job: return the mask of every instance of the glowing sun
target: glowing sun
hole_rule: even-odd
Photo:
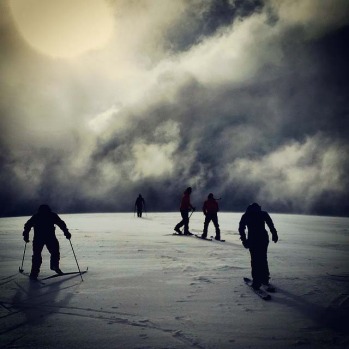
[[[114,22],[112,11],[108,6],[104,0],[11,0],[9,4],[17,29],[28,44],[42,53],[53,57],[68,58],[75,57],[84,53],[90,50],[101,48],[106,45],[111,36],[113,28]]]

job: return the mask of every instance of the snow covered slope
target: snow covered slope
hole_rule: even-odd
[[[269,265],[273,282],[278,288],[270,301],[264,301],[253,293],[243,282],[243,276],[251,277],[249,253],[241,245],[237,231],[241,213],[219,213],[222,237],[227,242],[205,241],[189,237],[172,236],[173,227],[180,219],[179,213],[149,213],[143,218],[134,217],[133,213],[92,214],[61,215],[71,232],[73,246],[81,269],[89,268],[82,283],[79,275],[58,277],[37,283],[17,272],[22,260],[24,244],[21,233],[28,217],[0,218],[0,289],[1,315],[0,332],[1,348],[132,348],[136,349],[235,348],[349,348],[348,322],[349,298],[349,218],[339,218],[271,214],[279,234],[279,243],[269,245]],[[71,246],[58,228],[56,234],[61,244],[61,270],[68,272],[77,270]],[[201,233],[204,219],[202,213],[194,212],[189,226],[193,233]],[[41,278],[51,275],[48,252],[44,249]],[[27,247],[24,269],[30,271],[31,243]],[[209,235],[213,235],[214,227],[209,225]]]

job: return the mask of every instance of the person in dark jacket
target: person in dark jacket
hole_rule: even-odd
[[[217,201],[212,193],[210,193],[207,199],[204,203],[202,209],[203,213],[205,216],[204,226],[203,233],[201,237],[203,238],[207,238],[208,227],[210,222],[212,221],[215,227],[216,233],[215,239],[220,241],[220,230],[218,222],[218,218],[217,214],[219,210],[218,202]]]
[[[37,279],[40,271],[40,267],[42,263],[42,258],[41,253],[45,244],[51,256],[50,259],[50,269],[61,275],[62,273],[59,266],[60,257],[59,244],[55,234],[55,224],[63,231],[66,238],[70,240],[71,236],[65,223],[56,213],[52,212],[48,205],[42,205],[38,208],[38,212],[31,217],[24,225],[23,238],[27,244],[29,241],[29,233],[32,227],[34,230],[32,263],[32,265],[30,276],[31,279]]]
[[[135,208],[137,211],[137,215],[138,217],[142,217],[143,208],[144,210],[145,208],[145,201],[141,194],[140,193],[135,202]]]
[[[195,209],[191,204],[190,200],[190,196],[192,191],[192,187],[188,187],[184,192],[181,201],[180,207],[180,211],[182,219],[175,227],[174,229],[178,234],[182,234],[182,232],[180,229],[183,225],[184,227],[184,235],[192,235],[189,230],[189,214],[190,210],[195,210]]]
[[[239,225],[239,231],[241,240],[244,247],[249,249],[251,257],[252,278],[253,282],[252,287],[255,289],[259,289],[261,285],[268,285],[269,283],[270,276],[267,257],[267,251],[269,243],[269,236],[267,230],[264,228],[266,223],[272,235],[272,241],[276,243],[278,240],[278,235],[271,218],[267,212],[261,210],[261,206],[257,203],[253,203],[247,207],[246,211],[242,216]],[[245,228],[248,227],[248,236],[246,237]]]

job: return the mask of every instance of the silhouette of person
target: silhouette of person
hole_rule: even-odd
[[[278,235],[271,218],[267,212],[261,210],[261,206],[257,203],[253,203],[247,207],[246,211],[242,216],[239,225],[239,231],[241,240],[244,247],[249,249],[251,257],[251,265],[253,282],[252,287],[255,289],[259,289],[261,285],[268,285],[269,283],[270,276],[267,257],[267,251],[269,243],[269,236],[267,231],[265,228],[265,223],[266,223],[272,235],[272,241],[277,242],[278,240]],[[248,227],[248,236],[246,239],[245,228]]]
[[[194,211],[196,209],[191,204],[190,200],[190,196],[192,191],[192,187],[188,187],[184,192],[181,201],[180,207],[180,211],[182,219],[175,227],[174,229],[178,234],[182,234],[182,232],[180,229],[183,225],[184,227],[184,235],[192,235],[189,230],[189,211],[192,210]]]
[[[141,194],[140,193],[135,202],[135,210],[137,210],[137,215],[138,217],[142,217],[143,208],[144,210],[145,208],[145,201]]]
[[[70,240],[71,236],[65,223],[56,213],[52,212],[48,205],[40,205],[36,214],[35,214],[24,224],[23,239],[27,244],[29,241],[29,233],[32,227],[34,230],[32,263],[30,278],[36,280],[40,271],[40,267],[42,263],[42,258],[41,254],[44,246],[46,246],[51,255],[50,260],[50,269],[61,275],[62,273],[59,266],[60,257],[59,244],[55,234],[55,224],[63,231],[66,238]]]
[[[203,233],[201,237],[203,238],[207,238],[208,227],[210,222],[212,221],[215,227],[216,233],[215,239],[220,241],[220,230],[218,222],[218,218],[217,214],[219,210],[219,207],[217,201],[212,193],[210,193],[207,199],[204,203],[202,209],[203,213],[205,216],[204,226]]]

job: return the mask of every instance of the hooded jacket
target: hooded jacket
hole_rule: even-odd
[[[264,228],[266,223],[271,232],[273,236],[277,236],[277,232],[275,228],[272,220],[269,215],[266,211],[262,211],[260,206],[255,203],[250,205],[249,205],[246,211],[241,218],[239,225],[239,231],[242,242],[248,240],[249,245],[253,245],[254,243],[269,242],[269,238],[267,230]],[[245,231],[246,227],[248,228],[248,234],[247,239]]]
[[[44,241],[56,238],[55,237],[55,225],[59,226],[59,228],[63,231],[65,236],[70,235],[70,234],[64,221],[55,213],[51,211],[47,205],[43,205],[39,207],[38,212],[31,217],[25,224],[24,227],[23,236],[28,238],[31,228],[34,228],[34,240],[40,240]]]

